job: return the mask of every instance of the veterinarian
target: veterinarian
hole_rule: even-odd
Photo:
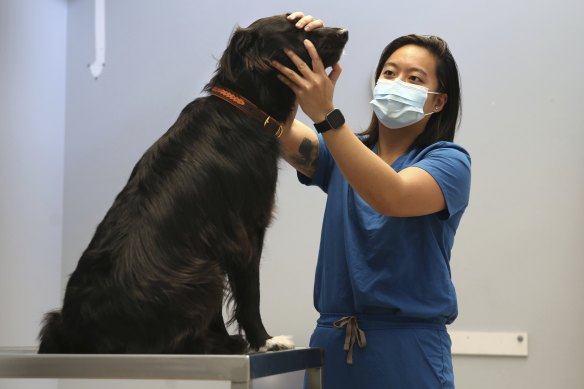
[[[453,143],[461,105],[458,69],[447,44],[439,37],[411,35],[394,39],[382,52],[375,75],[377,81],[371,102],[373,116],[368,129],[356,136],[333,101],[334,89],[342,70],[338,64],[327,74],[313,45],[307,40],[305,46],[312,59],[312,64],[305,64],[294,52],[286,52],[301,74],[274,62],[280,79],[295,92],[300,107],[313,122],[317,132],[297,120],[287,123],[281,142],[285,158],[298,172],[300,183],[319,186],[328,196],[324,217],[315,279],[314,304],[320,315],[309,345],[325,349],[324,388],[370,388],[415,389],[454,388],[450,338],[445,328],[457,317],[457,300],[451,277],[449,262],[455,233],[469,200],[470,184],[470,156],[463,148]],[[289,20],[299,19],[296,26],[307,30],[324,27],[322,20],[294,12]]]

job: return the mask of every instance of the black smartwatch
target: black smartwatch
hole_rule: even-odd
[[[314,126],[318,133],[323,133],[331,129],[337,129],[341,127],[345,123],[345,119],[343,115],[339,109],[335,109],[330,112],[325,116],[325,120],[319,123],[315,123]]]

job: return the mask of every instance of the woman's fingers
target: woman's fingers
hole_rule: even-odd
[[[314,78],[314,75],[320,73],[324,74],[324,66],[322,61],[314,45],[308,40],[304,40],[305,47],[308,52],[312,62],[312,68],[305,62],[293,51],[289,49],[284,49],[285,53],[291,60],[305,78]]]
[[[307,78],[311,76],[312,76],[313,72],[307,64],[293,51],[289,49],[284,49],[284,50],[286,54],[291,60],[298,69],[303,76]],[[302,78],[296,74],[296,73],[292,71],[298,78]]]
[[[310,40],[306,39],[304,42],[306,48],[312,60],[312,71],[316,74],[325,74],[325,70],[324,65],[321,58],[316,49],[316,48]],[[327,75],[334,85],[339,78],[342,71],[341,66],[337,63],[332,66],[332,71]]]
[[[287,16],[287,19],[291,21],[297,19],[304,17],[304,13],[300,11],[295,11],[297,12],[293,12]]]
[[[322,61],[314,45],[310,40],[306,39],[305,38],[304,43],[305,47],[311,58],[312,62],[312,70],[316,73],[324,72],[324,66]]]
[[[302,18],[300,22],[304,22],[304,29],[305,31],[309,31],[318,28],[324,27],[324,21],[320,19],[317,19],[311,16]],[[298,22],[297,25],[298,26]]]
[[[278,77],[277,78],[287,86],[296,94],[300,91],[300,90],[296,84],[295,84],[286,77],[280,74],[276,76]]]
[[[339,78],[342,71],[341,65],[337,63],[332,66],[332,69],[328,76],[331,81],[332,81],[333,85],[336,85],[336,83]]]
[[[300,29],[304,28],[307,32],[308,31],[325,26],[324,25],[324,21],[320,19],[316,19],[316,18],[310,15],[304,15],[303,12],[298,11],[292,13],[288,16],[288,20],[294,20],[298,19],[296,23],[296,27]]]
[[[308,40],[303,41],[311,58],[312,64],[312,70],[294,51],[285,48],[284,51],[301,73],[301,75],[290,69],[275,61],[272,63],[275,68],[292,83],[301,87],[310,82],[317,82],[318,79],[322,79],[322,76],[326,76],[335,84],[339,77],[342,70],[339,64],[333,65],[331,72],[327,75],[324,68],[324,65],[314,45]]]
[[[285,66],[276,61],[272,61],[272,66],[280,72],[277,76],[280,81],[281,81],[296,93],[301,90],[298,86],[302,83],[303,79],[297,73]]]

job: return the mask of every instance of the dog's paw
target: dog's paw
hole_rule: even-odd
[[[292,340],[291,336],[280,335],[282,336],[276,336],[271,338],[267,340],[265,345],[258,350],[259,352],[274,351],[293,349],[295,346]]]

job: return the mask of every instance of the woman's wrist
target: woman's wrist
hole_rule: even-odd
[[[313,123],[319,123],[323,122],[326,118],[327,115],[334,110],[334,106],[329,107],[331,108],[327,108],[323,110],[321,109],[318,110],[313,113],[307,115],[312,119]]]

